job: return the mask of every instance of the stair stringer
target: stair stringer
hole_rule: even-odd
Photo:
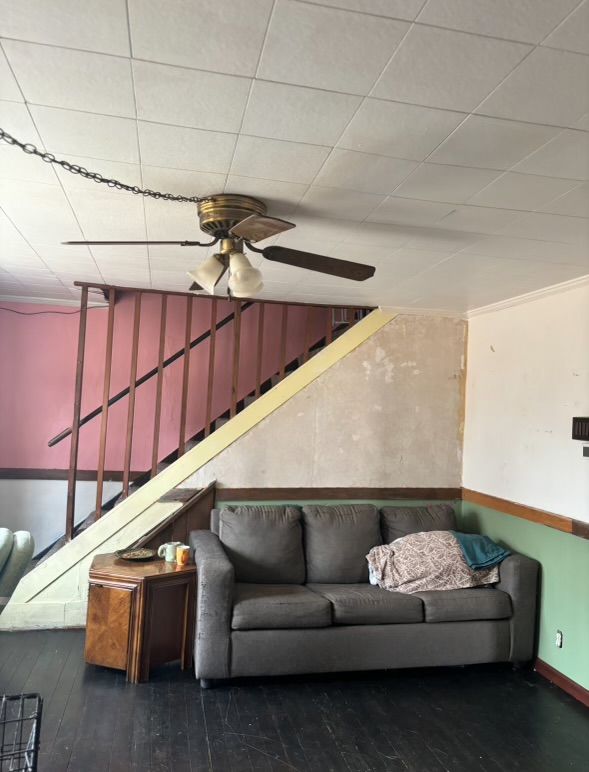
[[[0,617],[0,630],[16,630],[79,627],[85,625],[86,615],[88,570],[94,555],[123,548],[134,542],[181,507],[181,502],[161,502],[160,498],[183,482],[234,442],[386,325],[397,314],[376,309],[267,392],[177,460],[49,558],[23,577]]]

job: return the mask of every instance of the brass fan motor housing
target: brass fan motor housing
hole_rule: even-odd
[[[252,197],[240,195],[220,194],[197,204],[197,208],[201,230],[218,238],[226,238],[232,227],[253,214],[262,215],[266,214],[267,208],[263,202]]]

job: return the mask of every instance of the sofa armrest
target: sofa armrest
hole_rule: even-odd
[[[234,583],[234,568],[226,554],[217,535],[209,531],[191,531],[190,544],[194,552],[194,557],[197,568],[197,595],[195,653],[195,671],[197,678],[210,679],[229,677],[231,623]]]
[[[511,620],[511,632],[510,661],[517,663],[524,663],[532,659],[534,652],[538,587],[538,574],[539,564],[536,560],[514,552],[499,565],[500,580],[497,588],[509,594],[511,598],[513,612]]]

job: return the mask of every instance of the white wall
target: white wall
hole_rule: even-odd
[[[220,487],[459,487],[461,480],[464,363],[466,324],[463,320],[439,317],[400,315],[393,320],[187,479],[185,485],[198,488],[215,479]]]
[[[582,443],[571,439],[572,416],[589,416],[589,281],[574,288],[501,310],[476,316],[469,321],[467,382],[463,482],[464,487],[584,521],[589,521],[589,458],[582,457]]]
[[[22,480],[0,479],[0,527],[6,527],[13,531],[24,530],[32,532],[35,543],[35,554],[40,552],[64,534],[67,496],[67,480]],[[76,488],[75,522],[86,518],[95,508],[96,482],[79,481]],[[104,482],[103,501],[108,501],[121,487],[121,482]]]

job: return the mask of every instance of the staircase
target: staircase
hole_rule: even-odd
[[[71,436],[67,507],[63,536],[37,558],[42,562],[81,533],[183,455],[219,429],[369,313],[373,309],[238,300],[80,283],[82,289],[73,423],[50,440],[49,447],[57,447]],[[96,370],[96,361],[89,362],[87,348],[88,327],[95,319],[88,312],[88,292],[99,289],[109,301],[105,330],[101,404],[82,414],[82,403],[89,401],[84,378],[90,365]],[[74,522],[75,490],[81,453],[95,467],[97,480],[96,507],[82,521]],[[120,491],[106,502],[102,501],[104,479],[119,473],[122,481]],[[128,367],[128,385],[112,394],[111,383],[121,378],[121,362]],[[115,351],[115,342],[125,335],[130,339],[126,357]],[[145,329],[159,334],[145,357]],[[184,343],[166,356],[166,349],[180,333]],[[120,450],[118,457],[112,451],[113,442]],[[140,376],[140,359],[145,371]],[[87,448],[94,441],[94,451]]]

